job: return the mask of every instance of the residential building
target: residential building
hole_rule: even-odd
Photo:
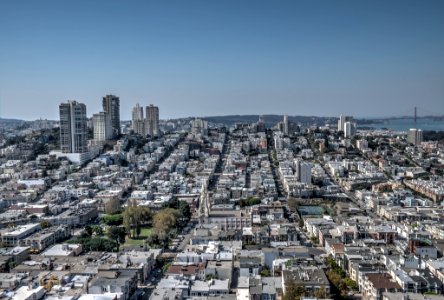
[[[28,224],[26,225],[22,225],[8,229],[3,230],[1,234],[1,240],[4,245],[9,246],[17,246],[19,245],[21,240],[34,233],[40,230],[40,224]]]
[[[93,115],[93,120],[94,140],[97,141],[105,141],[111,139],[113,135],[113,130],[111,125],[111,121],[110,114],[109,114],[105,112],[100,112]]]
[[[153,136],[157,136],[159,133],[159,109],[158,107],[151,104],[148,106],[146,106],[145,133],[147,135]]]
[[[193,134],[197,134],[206,135],[208,131],[208,121],[201,119],[195,118],[197,119],[192,120],[191,123],[191,131]]]
[[[105,95],[107,96],[103,97],[102,103],[104,112],[110,115],[111,127],[112,127],[113,135],[115,136],[119,135],[121,131],[120,126],[120,98],[114,95]]]
[[[87,131],[86,108],[85,104],[74,101],[69,101],[65,103],[61,103],[59,107],[60,119],[60,141],[61,151],[64,153],[83,153],[87,152]]]
[[[308,162],[301,160],[296,160],[295,163],[295,171],[296,180],[299,182],[307,184],[311,184],[311,174],[312,164]]]
[[[421,144],[423,140],[423,133],[421,129],[411,128],[408,133],[407,137],[407,141],[412,144],[416,146]]]
[[[353,138],[355,136],[356,132],[356,123],[354,123],[349,121],[344,123],[344,137],[347,138]]]
[[[132,130],[137,134],[144,135],[145,133],[145,124],[143,111],[143,107],[138,104],[140,103],[138,103],[133,107],[132,114]]]
[[[353,117],[351,116],[344,116],[341,114],[338,121],[338,131],[345,131],[345,123],[347,122],[351,122],[353,121]]]

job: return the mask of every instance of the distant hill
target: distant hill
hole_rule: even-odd
[[[204,119],[210,122],[220,124],[224,124],[228,126],[234,125],[238,123],[253,123],[258,121],[260,115],[228,115],[226,116],[216,116],[204,117]],[[336,124],[338,118],[334,117],[327,117],[305,116],[288,116],[289,121],[301,124],[307,126],[316,124],[319,125],[323,125],[327,123]],[[283,115],[263,115],[263,117],[266,127],[272,127],[279,122],[283,120]]]
[[[17,119],[1,118],[0,119],[0,123],[18,123],[25,122],[27,121]]]

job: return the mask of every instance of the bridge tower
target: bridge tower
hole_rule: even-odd
[[[416,125],[417,121],[417,108],[415,105],[414,110],[414,122]]]

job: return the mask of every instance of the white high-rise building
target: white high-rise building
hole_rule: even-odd
[[[67,101],[66,103],[62,103],[59,105],[60,123],[60,141],[61,151],[64,153],[83,153],[87,152],[87,125],[86,108],[85,104],[74,101]]]
[[[344,137],[347,138],[353,138],[355,136],[356,132],[356,123],[355,123],[348,121],[344,123]]]
[[[206,135],[208,132],[208,121],[201,119],[195,118],[197,119],[191,120],[191,131],[193,134],[197,134]]]
[[[147,106],[146,109],[145,129],[145,133],[146,135],[155,136],[159,134],[159,109],[158,107],[151,104],[151,105]]]
[[[353,117],[351,116],[344,116],[341,114],[338,121],[338,131],[345,131],[345,123],[347,122],[351,122],[353,121]]]
[[[145,123],[143,113],[143,107],[138,104],[140,103],[137,103],[132,112],[132,128],[134,132],[138,134],[143,135],[145,134]]]
[[[93,120],[94,140],[97,141],[103,141],[110,140],[113,136],[113,131],[110,114],[109,114],[105,112],[100,112],[95,114],[94,113],[92,120]]]
[[[423,133],[421,129],[411,128],[408,133],[407,138],[408,142],[416,146],[421,144],[423,140]]]
[[[288,135],[289,133],[289,127],[288,116],[286,113],[283,118],[283,131],[284,135]]]
[[[368,141],[365,139],[360,139],[362,140],[358,140],[356,143],[357,148],[361,151],[369,149],[368,148]]]
[[[132,121],[137,120],[143,120],[143,107],[138,104],[140,103],[137,103],[133,109],[132,112]]]

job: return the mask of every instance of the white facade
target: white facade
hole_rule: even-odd
[[[353,123],[349,121],[348,121],[344,123],[344,137],[349,138],[353,138],[355,136],[356,132],[356,123]]]
[[[61,151],[64,153],[82,153],[87,152],[87,127],[86,108],[85,104],[74,101],[69,101],[66,103],[61,103],[59,107],[60,119],[60,141]]]
[[[422,143],[423,139],[423,133],[421,129],[417,129],[413,128],[409,130],[407,137],[408,142],[415,145],[419,145]]]
[[[208,131],[208,121],[201,119],[195,118],[197,119],[192,120],[191,123],[191,131],[193,134],[197,134],[206,135]]]
[[[100,112],[93,115],[94,140],[97,141],[105,141],[111,139],[113,134],[113,130],[112,130],[110,114],[104,112]]]
[[[345,123],[347,122],[351,122],[353,121],[353,117],[349,116],[346,116],[340,115],[338,122],[338,131],[345,131]]]
[[[139,103],[138,102],[134,108],[133,107],[132,114],[132,128],[134,132],[143,135],[144,133],[144,122],[143,107],[139,105]]]
[[[299,182],[307,184],[311,184],[312,177],[311,174],[312,164],[308,162],[299,159],[295,161],[295,172],[296,180]]]

